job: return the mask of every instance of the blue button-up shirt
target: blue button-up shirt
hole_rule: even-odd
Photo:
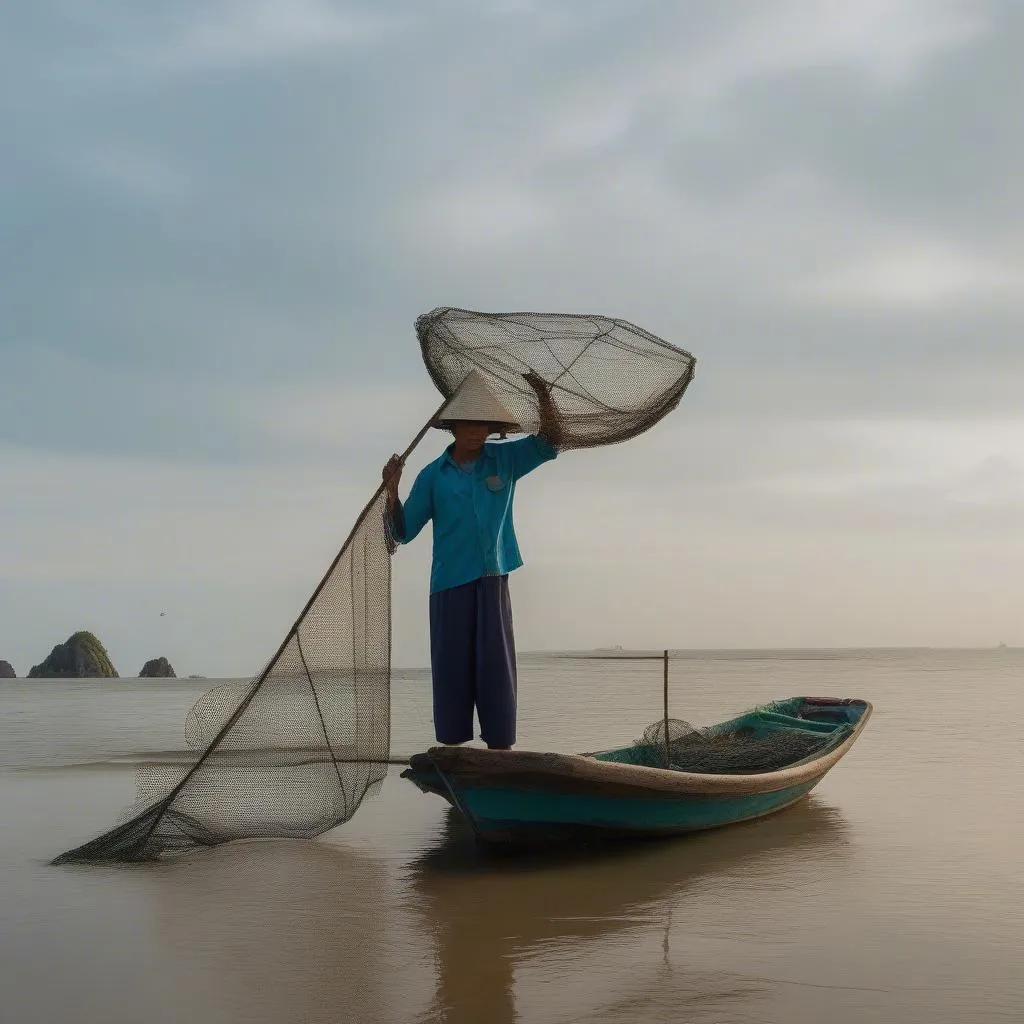
[[[397,543],[408,543],[416,537],[428,521],[433,521],[433,553],[430,586],[431,593],[465,584],[486,575],[503,575],[523,565],[514,529],[512,511],[516,480],[557,455],[557,450],[540,437],[531,435],[511,442],[485,443],[474,465],[463,470],[452,458],[452,445],[440,457],[420,471],[405,503],[397,503],[388,524]]]

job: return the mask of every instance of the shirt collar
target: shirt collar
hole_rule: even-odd
[[[483,446],[478,457],[471,467],[467,470],[457,464],[453,457],[454,442],[447,446],[442,456],[442,465],[449,465],[457,471],[465,473],[475,473],[486,459],[490,459],[491,455],[487,443]]]

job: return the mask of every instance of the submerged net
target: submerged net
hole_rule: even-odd
[[[381,486],[363,510],[344,545],[264,670],[250,682],[216,687],[198,701],[186,720],[186,741],[197,752],[183,763],[147,764],[138,769],[138,799],[121,824],[88,843],[58,856],[54,863],[153,860],[162,854],[249,837],[313,838],[350,819],[367,793],[383,779],[390,759],[390,558],[393,546],[385,524],[385,496]],[[443,307],[417,319],[416,329],[427,371],[447,401],[472,369],[479,370],[528,432],[539,425],[538,398],[522,375],[532,371],[551,385],[550,393],[560,417],[559,448],[582,448],[617,442],[641,434],[677,405],[694,374],[693,356],[626,322],[605,317],[568,314],[487,314]],[[433,416],[405,450],[405,460],[433,422]]]
[[[795,729],[777,729],[761,733],[748,725],[731,730],[699,729],[682,720],[669,718],[668,723],[668,759],[671,770],[697,773],[720,774],[751,774],[778,770],[806,758],[833,741],[833,734],[805,732]],[[661,720],[648,727],[632,749],[632,762],[651,767],[665,768],[665,721]]]

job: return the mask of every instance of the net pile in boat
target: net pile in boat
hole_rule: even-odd
[[[779,729],[759,733],[749,726],[727,731],[699,729],[682,720],[669,718],[668,723],[668,746],[669,768],[679,771],[714,774],[744,774],[774,771],[801,760],[827,745],[832,739],[831,734],[805,732],[794,729]],[[632,749],[634,763],[661,768],[665,768],[665,722],[661,720],[648,727]]]
[[[186,721],[186,740],[197,753],[188,763],[143,765],[138,778],[139,799],[123,823],[98,838],[59,856],[54,863],[151,860],[167,853],[249,837],[312,838],[348,820],[372,787],[383,779],[390,757],[390,558],[394,548],[384,522],[385,491],[381,485],[360,514],[346,542],[265,669],[249,683],[217,687],[199,700]],[[522,376],[531,371],[547,382],[560,419],[559,448],[582,448],[618,442],[642,433],[676,407],[694,374],[694,357],[624,320],[574,314],[488,314],[443,307],[417,319],[415,327],[428,373],[447,401],[472,369],[478,370],[529,432],[539,425],[538,398]],[[433,416],[404,452],[406,459],[433,422]]]

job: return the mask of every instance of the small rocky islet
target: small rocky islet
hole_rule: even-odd
[[[46,679],[69,678],[121,678],[102,642],[91,632],[82,630],[74,633],[64,642],[56,645],[44,660],[30,669],[27,677]],[[176,678],[176,674],[168,659],[163,656],[147,660],[139,673],[139,678]],[[0,661],[0,678],[17,678],[12,666],[7,661]]]
[[[68,640],[55,646],[48,657],[30,669],[28,678],[119,678],[118,674],[104,646],[94,634],[88,631],[78,631],[70,636]]]
[[[166,657],[158,657],[147,661],[139,673],[139,678],[176,678],[176,673]]]

